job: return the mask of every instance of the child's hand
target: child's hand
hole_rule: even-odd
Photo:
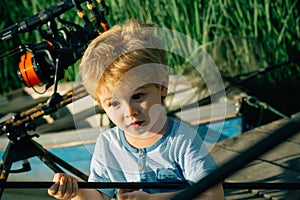
[[[60,173],[56,173],[53,179],[53,182],[55,182],[48,190],[48,194],[58,199],[69,199],[75,197],[78,193],[79,192],[78,189],[77,179],[69,175],[64,174]]]
[[[120,189],[118,193],[118,199],[121,200],[149,200],[149,194],[145,192],[139,190],[129,189]]]

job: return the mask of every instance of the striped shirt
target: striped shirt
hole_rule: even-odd
[[[90,182],[187,182],[191,184],[195,183],[205,176],[212,172],[217,166],[202,141],[199,135],[195,129],[180,121],[169,117],[169,124],[167,129],[163,136],[154,144],[147,148],[133,148],[126,140],[123,131],[117,127],[115,127],[99,134],[92,159],[91,164],[91,169],[89,179]],[[111,197],[115,194],[115,189],[98,189],[102,192]],[[170,191],[165,189],[149,189],[145,192],[152,193],[158,193]]]

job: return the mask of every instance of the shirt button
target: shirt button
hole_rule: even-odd
[[[144,153],[145,152],[141,151],[139,153],[140,156],[144,155]]]
[[[144,169],[144,167],[143,166],[139,166],[138,168],[140,171]]]

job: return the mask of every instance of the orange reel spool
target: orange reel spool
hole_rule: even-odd
[[[33,55],[31,52],[29,52],[21,56],[19,64],[19,74],[23,80],[25,84],[29,87],[32,87],[41,83],[43,83],[42,82],[39,78],[33,65],[32,59]]]

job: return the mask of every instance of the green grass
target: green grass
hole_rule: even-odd
[[[165,0],[155,1],[133,0],[127,0],[111,1],[105,0],[110,9],[110,13],[107,17],[110,25],[122,22],[127,19],[135,17],[144,22],[157,24],[160,27],[176,30],[194,39],[207,50],[219,68],[222,74],[233,77],[242,73],[245,73],[275,64],[284,62],[298,56],[300,47],[299,41],[300,37],[299,23],[300,19],[299,12],[300,0],[277,0],[273,1],[269,0],[263,1],[258,0],[250,1],[211,0],[199,1]],[[14,23],[19,22],[58,2],[53,0],[49,1],[44,0],[28,1],[22,1],[12,0],[0,5],[2,11],[1,14],[0,28],[3,29]],[[4,80],[0,89],[0,95],[14,89],[24,86],[17,76],[16,73],[18,62],[18,55],[0,60],[0,79]],[[1,42],[1,46],[0,55],[16,47],[17,45],[26,43],[35,44],[43,40],[36,31],[32,33],[22,34],[10,41]],[[294,64],[292,64],[268,74],[270,81],[275,81],[279,79],[290,79],[297,78],[300,68]],[[193,67],[185,60],[175,55],[169,55],[168,60],[169,66],[173,66],[178,71],[185,74],[193,72]],[[76,76],[76,66],[71,66],[65,74],[64,81],[72,81]],[[82,24],[75,14],[76,10],[72,9],[62,16],[79,24]],[[174,48],[182,48],[182,41],[174,41]],[[187,52],[190,46],[185,46],[186,50]]]

